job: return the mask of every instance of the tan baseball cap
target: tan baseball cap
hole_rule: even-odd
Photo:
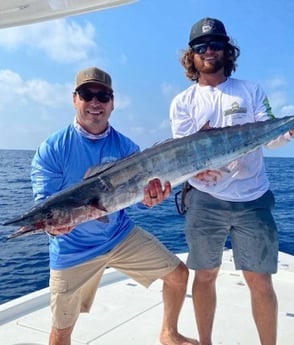
[[[75,85],[75,90],[76,90],[82,86],[88,84],[97,84],[105,87],[113,91],[112,88],[112,81],[110,75],[104,71],[95,67],[90,67],[81,71],[76,74]]]

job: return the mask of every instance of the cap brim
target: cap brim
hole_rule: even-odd
[[[227,42],[231,39],[227,36],[222,34],[204,34],[202,35],[197,37],[190,41],[189,44],[191,46],[197,43],[202,41],[205,38],[220,40],[225,41],[223,42]]]
[[[99,82],[92,80],[94,81],[88,80],[90,81],[85,81],[77,86],[75,89],[76,91],[82,87],[82,86],[89,85],[94,85],[94,86],[96,85],[101,86],[108,89],[109,90],[113,91],[113,89],[107,84],[106,84]]]

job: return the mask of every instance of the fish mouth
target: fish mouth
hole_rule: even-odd
[[[38,234],[45,233],[45,230],[41,228],[37,228],[33,225],[29,225],[31,226],[25,226],[21,227],[15,232],[10,234],[6,239],[6,241],[22,236],[24,236],[34,234]]]

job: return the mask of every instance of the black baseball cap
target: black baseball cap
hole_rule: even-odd
[[[189,45],[191,46],[206,37],[211,37],[222,40],[226,42],[230,41],[227,35],[226,30],[223,23],[220,20],[212,18],[206,17],[197,22],[192,26],[189,39]]]

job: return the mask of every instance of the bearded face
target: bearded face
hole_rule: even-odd
[[[197,70],[201,73],[208,74],[212,74],[216,73],[222,69],[223,69],[225,64],[223,50],[221,51],[215,51],[208,49],[207,50],[204,54],[194,54],[194,65]]]
[[[199,42],[195,42],[195,44],[191,45],[192,50],[194,53],[193,60],[195,68],[197,69],[199,73],[212,74],[217,72],[222,69],[225,65],[224,56],[224,50],[226,46],[225,42],[223,40],[219,40],[208,37],[203,39],[203,40]]]

